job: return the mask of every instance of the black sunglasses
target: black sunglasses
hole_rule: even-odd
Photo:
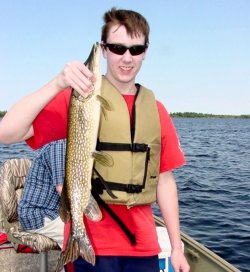
[[[119,55],[123,55],[128,49],[132,56],[136,56],[141,54],[145,51],[148,46],[146,45],[134,45],[130,47],[127,47],[123,45],[119,44],[104,43],[103,45],[105,48],[109,48],[109,50],[113,53]]]

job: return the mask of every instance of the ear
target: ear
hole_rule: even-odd
[[[143,61],[146,57],[148,48],[146,48],[143,56]]]
[[[101,44],[101,48],[103,57],[106,59],[107,57],[107,51],[104,45]]]

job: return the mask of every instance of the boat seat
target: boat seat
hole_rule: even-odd
[[[21,226],[18,220],[17,208],[20,200],[25,182],[26,175],[31,165],[31,160],[23,158],[17,159],[12,159],[5,161],[2,165],[0,169],[0,229],[3,229],[7,234],[8,240],[16,245],[23,244],[32,248],[37,252],[41,253],[40,266],[40,271],[47,271],[48,259],[47,253],[49,250],[60,249],[57,243],[53,240],[43,235],[37,233],[33,233],[22,231]]]

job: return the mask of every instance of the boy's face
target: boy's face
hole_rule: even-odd
[[[130,83],[134,84],[136,75],[139,71],[146,54],[146,51],[138,55],[132,56],[128,49],[124,54],[120,55],[114,53],[107,47],[103,47],[103,55],[107,60],[107,70],[106,77],[118,88]],[[107,40],[107,44],[116,44],[123,45],[129,47],[135,45],[145,45],[145,37],[143,36],[131,38],[127,33],[125,26],[118,26],[116,25],[111,28],[109,32]]]

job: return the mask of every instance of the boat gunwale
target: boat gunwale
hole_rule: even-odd
[[[189,260],[193,257],[189,256],[190,249],[193,249],[207,258],[207,259],[212,261],[212,262],[217,264],[223,271],[232,272],[239,272],[241,271],[234,266],[212,251],[200,243],[196,241],[188,235],[182,232],[181,233],[181,239],[184,244],[184,253],[187,259]],[[163,226],[165,227],[165,223],[164,223],[163,219],[158,216],[154,215],[154,218],[156,225]]]

